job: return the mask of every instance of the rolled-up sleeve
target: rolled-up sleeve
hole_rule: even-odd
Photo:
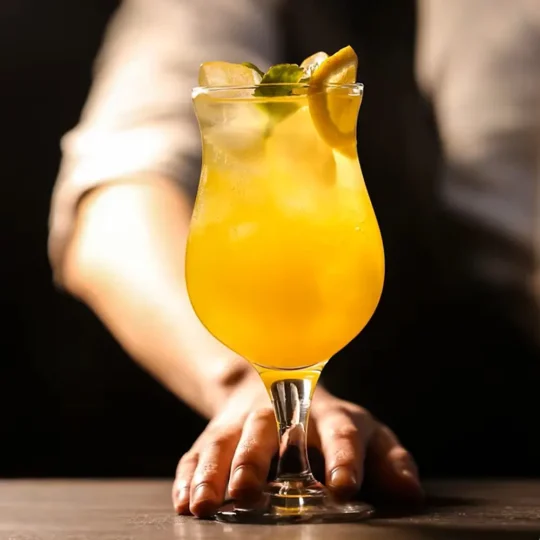
[[[85,193],[99,185],[142,173],[154,173],[171,178],[192,194],[197,188],[200,140],[191,102],[191,88],[196,86],[199,64],[210,59],[235,62],[251,61],[264,67],[274,62],[278,54],[278,37],[276,19],[279,0],[125,0],[111,20],[94,67],[93,85],[77,126],[65,135],[61,140],[62,160],[52,199],[49,227],[49,256],[56,275],[75,223],[78,202]]]

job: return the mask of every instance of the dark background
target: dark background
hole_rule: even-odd
[[[131,361],[87,308],[54,287],[46,250],[50,199],[60,159],[60,137],[76,124],[90,84],[92,62],[99,46],[106,22],[118,2],[107,0],[1,0],[0,5],[0,115],[2,128],[0,202],[2,310],[0,381],[0,474],[9,476],[28,475],[110,475],[168,473],[174,472],[174,462],[203,425],[194,416]]]
[[[540,474],[538,455],[540,445],[534,425],[539,377],[537,357],[492,309],[490,292],[467,282],[447,282],[448,261],[459,261],[461,224],[438,211],[436,178],[440,158],[439,143],[429,104],[422,98],[415,85],[413,72],[415,23],[414,1],[369,2],[297,0],[284,15],[283,28],[287,36],[284,60],[300,60],[317,50],[335,51],[349,41],[360,55],[359,79],[366,84],[366,95],[360,116],[359,151],[364,172],[385,240],[388,274],[380,309],[364,333],[329,365],[325,373],[328,386],[342,396],[359,401],[392,426],[416,456],[425,475]],[[188,448],[205,423],[134,364],[86,307],[54,288],[46,251],[50,198],[60,159],[59,138],[76,123],[91,80],[91,68],[106,22],[118,3],[111,0],[1,0],[0,5],[0,121],[2,126],[0,200],[2,311],[0,382],[0,476],[171,476],[179,456]],[[304,32],[308,12],[310,32]]]

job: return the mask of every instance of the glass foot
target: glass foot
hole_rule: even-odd
[[[309,463],[307,448],[307,416],[314,384],[320,373],[321,366],[318,366],[311,378],[293,378],[289,372],[289,379],[275,380],[275,373],[269,381],[264,379],[269,373],[261,373],[272,399],[279,428],[279,455],[275,480],[267,485],[264,494],[256,501],[228,501],[214,516],[219,521],[229,523],[271,524],[357,522],[368,518],[375,512],[372,506],[360,503],[341,503],[335,500],[327,489],[313,477]]]
[[[366,520],[374,513],[373,507],[363,503],[340,503],[333,500],[328,496],[286,496],[278,496],[266,493],[258,500],[253,502],[237,501],[226,501],[215,516],[216,520],[228,523],[261,524],[325,523],[354,522]]]

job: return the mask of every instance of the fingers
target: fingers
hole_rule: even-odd
[[[317,417],[316,425],[321,443],[321,449],[325,459],[325,468],[326,484],[337,496],[346,497],[351,495],[358,490],[363,478],[363,465],[366,452],[366,446],[374,430],[374,421],[367,411],[347,403],[347,406],[340,406],[332,407]]]
[[[416,464],[412,456],[401,444],[397,437],[387,426],[377,423],[369,444],[368,456],[370,475],[375,488],[386,495],[402,498],[421,498],[423,493]]]
[[[266,481],[271,462],[278,445],[274,413],[270,407],[259,406],[244,420],[244,415],[230,417],[210,424],[191,450],[180,460],[173,489],[173,501],[177,512],[182,514],[192,513],[200,518],[212,515],[222,504],[228,482],[230,495],[236,499],[249,498],[259,493]],[[358,490],[364,478],[364,463],[366,459],[369,466],[369,479],[376,492],[401,498],[421,498],[423,494],[415,462],[390,429],[376,421],[364,408],[339,400],[322,402],[312,416],[310,440],[319,442],[325,463],[326,485],[340,498],[350,497]]]
[[[178,466],[173,495],[173,501],[177,512],[185,514],[190,512],[197,517],[205,517],[214,513],[223,501],[228,479],[231,461],[240,437],[241,429],[240,425],[229,425],[225,427],[210,426],[188,453],[182,457]]]
[[[208,437],[205,447],[201,451],[198,464],[192,479],[190,497],[190,510],[193,515],[200,517],[211,515],[223,501],[227,484],[230,464],[240,435],[237,429],[227,433],[219,433],[212,437]]]
[[[190,492],[193,476],[198,463],[198,455],[193,449],[181,458],[177,468],[175,481],[173,485],[173,502],[176,512],[184,515],[189,514]]]
[[[257,407],[243,422],[243,414],[232,423],[229,416],[221,420],[218,424],[210,425],[188,453],[183,456],[179,463],[173,488],[173,503],[178,514],[193,514],[198,517],[206,517],[212,515],[222,503],[230,476],[229,493],[234,498],[243,498],[253,496],[260,492],[265,483],[272,458],[277,449],[277,437],[275,416],[271,407]]]
[[[277,449],[277,439],[275,415],[271,408],[264,408],[254,411],[247,419],[231,465],[231,477],[229,485],[229,494],[236,499],[252,497],[261,492],[262,488],[266,481],[272,458]]]
[[[392,431],[386,426],[375,420],[369,412],[350,403],[339,401],[324,408],[320,408],[316,417],[316,427],[321,443],[321,449],[325,459],[325,467],[326,485],[339,497],[347,498],[354,494],[360,487],[364,478],[364,470],[367,465],[370,487],[385,497],[414,500],[422,498],[423,494],[416,465],[410,453],[405,449]]]

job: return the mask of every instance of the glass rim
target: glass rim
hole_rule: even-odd
[[[260,87],[264,88],[279,87],[292,87],[296,89],[306,89],[310,87],[310,83],[290,83],[279,82],[275,83],[268,83],[245,85],[219,86],[197,86],[192,89],[192,97],[196,97],[202,94],[210,95],[225,92],[238,92],[253,91]],[[364,91],[364,83],[354,82],[356,83],[326,83],[320,86],[321,91],[332,89],[347,89],[355,91],[358,95],[362,95]],[[291,98],[304,97],[307,95],[303,94],[284,96],[248,96],[244,95],[238,96],[244,99],[255,98],[274,99],[287,97]],[[227,97],[231,100],[231,95]]]

